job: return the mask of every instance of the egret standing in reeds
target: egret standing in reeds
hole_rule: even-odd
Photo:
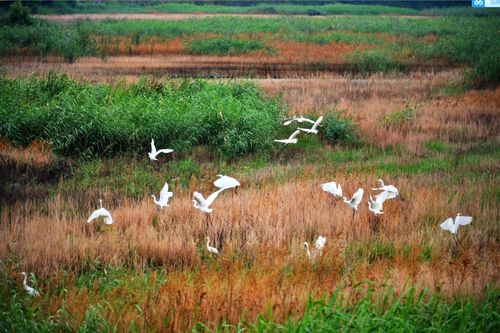
[[[218,252],[217,248],[210,246],[210,237],[207,236],[206,239],[206,247],[209,253],[211,253],[215,255],[219,255],[219,250]]]
[[[171,149],[163,149],[157,150],[155,146],[154,139],[151,139],[151,152],[148,153],[149,158],[153,161],[155,161],[157,160],[156,156],[162,153],[166,153],[165,154],[173,152],[173,150]]]
[[[102,203],[102,199],[99,199],[100,204],[100,208],[92,212],[92,213],[89,218],[88,217],[87,223],[91,223],[94,219],[101,217],[103,217],[103,220],[105,224],[109,225],[113,224],[113,220],[110,212],[104,208],[103,207]]]
[[[155,204],[157,204],[162,210],[164,207],[168,207],[168,201],[173,195],[173,193],[168,191],[169,187],[168,188],[168,183],[165,183],[160,193],[159,199],[157,200],[156,201],[156,197],[154,194],[150,196],[153,198]]]
[[[310,128],[298,128],[298,130],[311,134],[316,134],[318,133],[318,129],[317,129],[320,125],[323,120],[323,116],[320,116],[314,123],[312,127]]]
[[[316,257],[321,256],[322,256],[322,250],[324,249],[326,242],[326,237],[322,236],[319,236],[317,240],[315,242],[315,246],[316,250],[313,252],[310,251],[308,242],[302,242],[305,247],[306,253],[308,257],[311,261],[315,259]]]
[[[22,272],[21,275],[24,277],[23,282],[24,289],[25,289],[29,296],[34,297],[38,297],[39,295],[38,291],[37,291],[32,287],[30,287],[27,283],[27,274],[26,272]]]

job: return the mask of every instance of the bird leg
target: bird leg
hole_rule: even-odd
[[[400,193],[399,196],[401,200],[401,201],[405,202],[406,201],[402,195]]]

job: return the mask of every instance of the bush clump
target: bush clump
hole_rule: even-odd
[[[333,112],[326,115],[322,123],[322,127],[319,133],[328,141],[333,144],[336,143],[359,144],[359,138],[358,134],[357,127],[351,118],[347,117],[343,113],[339,112]]]
[[[11,80],[4,77],[0,78],[0,135],[19,145],[27,145],[37,138],[49,142],[56,153],[63,155],[90,157],[95,156],[108,156],[125,152],[140,154],[148,152],[151,138],[155,139],[158,148],[170,147],[177,151],[188,151],[197,146],[205,146],[227,158],[234,158],[271,147],[271,140],[279,125],[279,118],[282,108],[281,103],[264,97],[259,89],[252,83],[210,83],[203,80],[167,81],[163,83],[145,79],[128,87],[79,83],[60,75],[52,74],[45,80],[36,78]]]

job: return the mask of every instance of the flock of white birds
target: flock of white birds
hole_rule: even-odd
[[[214,181],[214,186],[219,189],[212,193],[206,198],[200,193],[195,191],[193,195],[193,203],[195,208],[206,214],[210,214],[213,210],[210,206],[221,192],[227,189],[234,188],[236,192],[241,183],[235,178],[219,174],[218,179]],[[370,195],[367,205],[369,210],[377,217],[383,214],[383,205],[385,201],[399,197],[402,199],[397,188],[392,185],[385,185],[383,180],[379,179],[380,187],[372,188],[373,191],[381,191],[375,196]],[[364,195],[364,189],[359,187],[350,199],[343,196],[343,192],[340,184],[334,181],[321,184],[322,190],[333,195],[336,199],[342,199],[353,211],[353,220]],[[302,132],[310,134],[317,134],[324,116],[321,116],[314,121],[300,115],[282,123],[287,126],[294,122],[300,123],[305,122],[313,124],[311,128],[297,128],[288,139],[274,140],[276,142],[286,144],[294,144],[298,141],[297,136]],[[459,212],[454,220],[450,217],[440,224],[441,228],[456,235],[459,227],[472,223],[472,217],[468,216],[462,216]],[[307,256],[311,261],[322,255],[322,253],[327,241],[326,237],[320,235],[315,242],[315,249],[310,249],[308,242],[303,242]],[[100,198],[100,208],[92,212],[86,223],[90,223],[96,219],[102,217],[105,224],[109,225],[113,224],[113,219],[111,214],[107,209],[103,208],[102,201]],[[169,199],[173,197],[173,193],[169,191],[168,183],[165,183],[161,191],[158,200],[155,195],[151,195],[153,202],[162,209],[168,206]],[[162,153],[166,154],[174,152],[172,149],[164,149],[156,150],[153,138],[151,141],[151,152],[147,153],[152,162],[157,160],[157,156]],[[40,294],[33,288],[27,285],[27,273],[21,272],[24,278],[23,283],[25,289],[30,296],[36,297]],[[206,248],[208,252],[214,255],[219,255],[219,249],[210,245],[210,237],[206,236]]]

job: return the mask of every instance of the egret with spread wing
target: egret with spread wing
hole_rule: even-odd
[[[315,121],[304,117],[302,116],[298,116],[300,117],[294,117],[284,122],[283,125],[288,126],[290,124],[294,121],[296,121],[300,123],[305,122],[309,122],[313,124],[315,123]]]
[[[469,224],[471,223],[473,218],[470,216],[463,216],[462,217],[460,213],[458,213],[454,221],[451,217],[447,219],[442,223],[441,222],[440,227],[444,230],[450,231],[452,234],[456,234],[460,226],[464,226]]]
[[[202,196],[202,194],[198,192],[194,192],[193,197],[193,199],[194,207],[205,213],[211,213],[213,210],[210,206],[216,198],[222,191],[226,189],[227,188],[221,188],[208,196],[206,199]]]
[[[391,193],[387,191],[383,191],[377,196],[376,196],[375,200],[373,199],[371,195],[370,196],[368,203],[369,210],[375,214],[375,216],[377,216],[385,213],[382,211],[383,207],[383,203],[389,198],[389,193]]]
[[[318,129],[317,129],[320,125],[323,120],[323,116],[320,116],[314,123],[312,127],[310,129],[302,128],[297,128],[301,131],[311,134],[316,134],[318,133]]]
[[[353,209],[353,219],[355,214],[355,213],[358,209],[358,207],[362,200],[364,194],[364,190],[362,188],[358,188],[358,189],[354,194],[350,200],[345,197],[343,197],[343,201]]]
[[[165,154],[173,152],[173,150],[171,149],[163,149],[157,150],[154,143],[154,139],[152,139],[151,142],[151,152],[148,153],[149,158],[153,161],[155,161],[157,160],[156,156],[162,153],[166,153]]]
[[[331,194],[335,197],[337,198],[341,198],[342,196],[342,189],[340,184],[338,184],[335,181],[331,182],[325,183],[321,185],[322,190]]]
[[[92,213],[89,218],[88,217],[87,223],[91,223],[94,219],[101,217],[103,217],[103,220],[105,224],[109,225],[113,224],[113,220],[110,212],[104,208],[103,209],[102,203],[102,199],[99,199],[100,204],[100,208],[92,212]]]
[[[392,199],[398,196],[399,195],[399,191],[398,190],[395,186],[391,185],[385,185],[382,179],[378,179],[378,180],[381,184],[382,185],[378,188],[373,188],[371,189],[375,191],[379,190],[383,191],[388,192],[387,195],[388,193],[387,199]]]
[[[157,200],[155,195],[154,194],[150,196],[153,198],[155,204],[156,204],[161,208],[168,207],[168,201],[173,195],[173,193],[168,191],[168,183],[165,183],[160,193],[160,196],[158,200]]]
[[[287,144],[293,144],[297,143],[298,139],[296,137],[300,134],[300,130],[297,130],[293,132],[291,136],[287,139],[273,140],[276,142],[282,143],[286,145]]]

